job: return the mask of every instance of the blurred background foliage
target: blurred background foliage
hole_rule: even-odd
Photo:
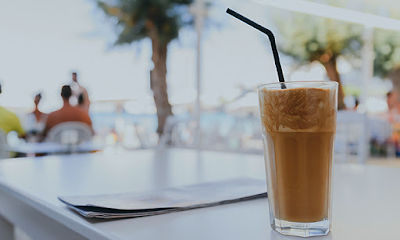
[[[361,65],[361,50],[363,45],[362,36],[364,30],[364,26],[300,13],[288,12],[274,12],[273,19],[276,25],[278,33],[281,39],[278,42],[280,52],[292,59],[293,63],[296,67],[307,65],[316,61],[322,64],[326,70],[329,79],[341,83],[341,79],[337,67],[337,61],[339,57],[343,57],[354,68],[359,68]],[[374,75],[382,78],[386,78],[392,69],[400,64],[400,33],[393,31],[381,29],[373,29],[374,59],[373,71]],[[385,3],[388,7],[390,3],[386,1],[380,5],[378,1],[350,1],[346,0],[332,1],[327,0],[323,1],[312,1],[338,7],[345,7],[350,9],[368,13],[382,15],[386,17],[397,18],[400,16],[400,11],[389,7],[381,8]],[[344,93],[342,85],[339,90],[339,109],[344,109]]]
[[[374,76],[384,77],[383,78],[387,77],[391,70],[400,64],[400,33],[398,32],[379,29],[375,29],[374,32]]]
[[[279,50],[285,55],[291,57],[296,65],[306,65],[316,61],[322,64],[325,68],[328,76],[330,80],[335,81],[339,83],[338,101],[338,109],[345,109],[344,98],[344,93],[337,67],[337,60],[339,56],[343,56],[351,62],[354,58],[359,58],[361,53],[362,43],[361,39],[362,29],[361,25],[350,24],[345,22],[297,13],[293,13],[287,18],[274,17],[275,22],[282,39],[279,43]]]

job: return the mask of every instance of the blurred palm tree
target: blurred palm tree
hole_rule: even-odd
[[[362,33],[365,26],[356,25],[340,21],[297,13],[285,14],[281,11],[274,19],[278,27],[278,31],[281,35],[284,41],[279,41],[280,45],[280,50],[286,55],[291,57],[297,66],[306,65],[315,61],[320,62],[325,68],[329,79],[340,83],[340,77],[337,67],[337,60],[339,56],[344,58],[357,67],[357,63],[360,63],[362,42]],[[373,75],[383,78],[386,78],[393,69],[400,64],[400,33],[394,31],[379,29],[374,29],[373,35],[374,49]],[[322,0],[316,2],[338,7],[342,7],[350,5],[357,6],[358,11],[381,15],[383,11],[385,17],[400,19],[400,13],[391,0],[334,0]],[[338,103],[339,110],[345,108],[343,87],[339,84]]]
[[[351,64],[352,60],[360,58],[362,44],[361,41],[362,26],[335,20],[312,16],[298,13],[295,13],[286,18],[276,18],[275,20],[283,40],[279,42],[280,51],[284,54],[291,57],[297,65],[305,65],[310,63],[316,61],[322,64],[326,70],[327,76],[331,81],[335,81],[339,83],[338,100],[338,109],[345,109],[344,98],[344,93],[337,67],[337,61],[339,56],[347,58]]]
[[[154,68],[150,71],[150,84],[153,94],[157,111],[158,125],[157,132],[160,136],[164,131],[164,126],[167,116],[172,115],[171,106],[168,100],[166,76],[167,72],[167,46],[173,40],[178,38],[180,29],[185,26],[193,24],[193,19],[189,12],[189,6],[194,0],[100,0],[96,0],[99,8],[108,16],[117,19],[116,28],[118,36],[115,45],[128,44],[149,38],[152,44],[152,60],[154,64]]]
[[[374,62],[374,75],[384,78],[388,77],[388,76],[394,68],[399,67],[400,61],[400,32],[390,31],[391,30],[374,29],[374,51],[375,55]]]

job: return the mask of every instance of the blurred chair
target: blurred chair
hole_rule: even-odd
[[[349,162],[350,158],[354,155],[356,162],[364,164],[369,156],[369,142],[368,119],[367,115],[355,112],[347,111],[338,111],[337,116],[337,129],[335,141],[335,160],[339,162]]]
[[[8,150],[7,138],[6,133],[2,130],[0,128],[0,159],[7,158],[11,157],[10,156],[10,154]]]
[[[50,130],[46,138],[46,142],[52,142],[64,144],[69,145],[74,145],[85,142],[91,141],[93,137],[93,133],[91,128],[87,124],[79,122],[66,122],[57,125]]]

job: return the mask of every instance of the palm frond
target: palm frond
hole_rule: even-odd
[[[179,31],[182,27],[194,24],[193,23],[193,18],[189,12],[189,6],[194,0],[115,0],[111,1],[103,0],[95,0],[99,8],[108,16],[117,19],[117,31],[118,37],[115,44],[123,44],[141,40],[147,37],[154,37],[154,32],[155,30],[160,41],[166,44],[179,37]]]

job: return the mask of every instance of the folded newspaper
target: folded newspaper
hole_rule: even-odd
[[[150,216],[193,209],[214,206],[267,197],[266,186],[265,180],[261,180],[248,178],[243,178],[239,179],[234,179],[215,182],[211,182],[174,188],[170,188],[152,192],[105,195],[85,196],[57,197],[69,207],[85,217],[92,218],[101,218],[106,219]]]

